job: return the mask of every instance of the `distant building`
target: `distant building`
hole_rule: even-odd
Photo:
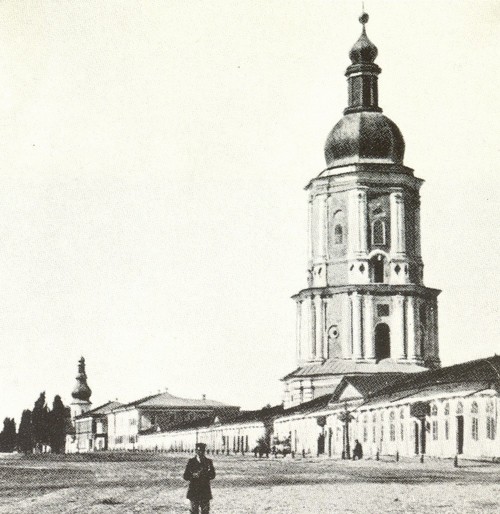
[[[105,450],[109,449],[108,438],[108,416],[114,409],[119,408],[122,404],[117,401],[110,401],[103,405],[81,414],[74,419],[75,433],[75,442],[74,451],[79,452],[84,452],[96,450]]]
[[[187,399],[174,396],[167,392],[165,392],[143,398],[125,405],[120,406],[108,413],[108,432],[109,448],[123,450],[136,449],[139,436],[143,434],[165,431],[181,423],[194,421],[215,414],[224,414],[235,413],[239,412],[239,407],[227,405],[217,401],[208,399],[204,396],[200,399]]]
[[[189,399],[177,397],[167,392],[151,395],[126,404],[114,400],[91,410],[91,391],[87,383],[84,357],[79,360],[77,383],[72,393],[73,399],[71,406],[71,426],[67,428],[66,453],[97,451],[102,450],[136,450],[139,436],[166,431],[181,424],[218,416],[222,418],[236,417],[241,407],[227,405],[218,401],[207,399],[204,394],[201,399]]]

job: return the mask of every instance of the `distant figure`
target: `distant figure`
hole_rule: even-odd
[[[353,460],[360,459],[364,458],[363,457],[363,452],[361,443],[356,438],[355,443],[355,444],[353,452]]]
[[[190,482],[188,487],[187,498],[191,501],[190,514],[208,514],[210,511],[210,501],[212,498],[210,480],[215,479],[215,471],[212,460],[205,457],[206,445],[203,443],[197,443],[195,447],[196,456],[190,459],[187,463],[183,478]]]

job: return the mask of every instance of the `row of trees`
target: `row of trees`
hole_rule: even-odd
[[[36,401],[32,410],[27,409],[22,412],[18,433],[16,435],[16,425],[14,419],[5,418],[3,430],[0,434],[0,451],[11,452],[17,449],[26,454],[45,451],[48,446],[53,453],[64,453],[66,426],[67,420],[70,416],[69,408],[65,407],[59,395],[54,396],[52,409],[49,409],[46,403],[45,392],[42,392]]]

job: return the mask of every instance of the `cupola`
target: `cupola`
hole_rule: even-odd
[[[78,373],[76,377],[76,383],[74,388],[71,394],[74,399],[83,401],[88,402],[92,393],[92,392],[87,383],[87,376],[85,370],[85,360],[83,356],[79,361],[78,368]]]
[[[365,26],[369,19],[368,14],[364,13],[358,18],[363,27],[361,35],[352,48],[349,55],[352,64],[345,70],[348,82],[348,106],[344,111],[344,116],[333,128],[327,138],[325,145],[325,156],[327,167],[330,168],[358,163],[403,164],[405,146],[403,137],[397,125],[388,118],[382,114],[382,110],[378,105],[378,76],[381,71],[380,67],[374,63],[378,53],[376,46],[371,42],[367,35]]]

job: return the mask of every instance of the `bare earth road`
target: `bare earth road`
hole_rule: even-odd
[[[214,496],[212,513],[371,513],[500,513],[500,464],[464,462],[456,469],[450,461],[427,460],[423,465],[417,461],[392,462],[371,460],[350,462],[322,459],[255,459],[251,456],[213,456],[218,476],[213,483]],[[41,457],[26,459],[0,459],[0,513],[184,513],[188,511],[185,498],[186,484],[181,477],[188,455],[102,455],[96,456]]]

